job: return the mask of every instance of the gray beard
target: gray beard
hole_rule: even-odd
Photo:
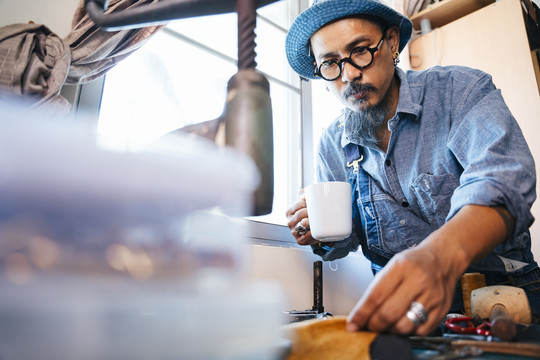
[[[348,108],[344,109],[343,113],[345,120],[345,126],[344,130],[347,137],[352,143],[360,144],[365,142],[375,144],[382,140],[383,137],[377,137],[377,130],[384,124],[387,111],[386,101],[383,100],[381,103],[376,106],[370,106],[366,103],[362,104],[364,106],[358,107],[366,109],[359,112],[352,110]]]

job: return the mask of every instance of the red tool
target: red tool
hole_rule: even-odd
[[[473,322],[473,318],[469,317],[454,317],[446,320],[445,325],[451,330],[457,333],[464,334],[475,334],[487,336],[492,336],[491,328],[491,324],[489,322],[485,321],[475,326]]]

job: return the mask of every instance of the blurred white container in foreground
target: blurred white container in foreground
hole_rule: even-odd
[[[178,136],[173,142],[161,143],[139,152],[121,152],[98,147],[92,133],[70,121],[57,121],[4,103],[1,107],[0,134],[0,359],[55,359],[275,359],[274,345],[278,342],[281,322],[281,292],[274,284],[247,282],[244,271],[248,262],[245,223],[238,218],[249,214],[253,193],[258,183],[257,169],[249,158],[230,149],[220,149],[204,140]]]

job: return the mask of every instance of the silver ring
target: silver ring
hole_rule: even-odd
[[[428,318],[428,314],[425,309],[423,305],[419,302],[413,301],[409,309],[406,314],[407,318],[412,321],[416,328],[417,327],[426,322]]]
[[[295,231],[301,236],[305,234],[306,234],[309,229],[302,225],[301,220],[295,227]]]

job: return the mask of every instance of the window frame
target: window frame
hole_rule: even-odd
[[[312,97],[311,82],[300,78],[300,127],[296,123],[288,128],[290,141],[294,143],[298,139],[295,145],[300,147],[300,156],[296,159],[291,161],[290,168],[299,170],[291,170],[288,184],[287,195],[290,204],[297,199],[299,190],[312,182],[315,177],[315,162],[312,116]],[[99,114],[106,75],[91,82],[77,85],[65,85],[61,93],[72,105],[72,111],[76,117],[77,113],[81,112],[85,113],[84,120],[90,129],[96,131],[98,124]],[[243,219],[247,222],[248,236],[251,243],[275,246],[286,246],[297,245],[287,226],[268,222],[256,217]],[[311,0],[289,0],[294,2],[293,6],[299,7],[293,11],[298,13],[309,6]],[[268,79],[289,87],[290,85],[265,73]],[[177,36],[174,31],[165,28],[161,31],[168,31],[170,35]],[[209,51],[213,51],[201,44],[191,41],[194,45],[203,47]],[[258,20],[271,21],[258,14]],[[187,41],[183,36],[182,40]]]

